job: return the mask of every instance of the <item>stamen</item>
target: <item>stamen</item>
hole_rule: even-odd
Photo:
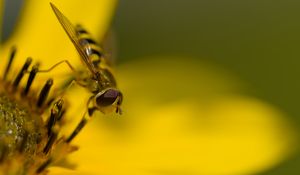
[[[0,174],[5,171],[5,174],[29,174],[43,174],[46,169],[54,162],[58,162],[68,154],[77,149],[69,143],[80,131],[85,125],[89,118],[83,118],[66,142],[64,136],[59,136],[60,132],[60,128],[62,128],[64,123],[63,118],[67,109],[61,96],[55,93],[49,96],[53,83],[53,79],[48,79],[40,91],[37,97],[33,94],[37,91],[31,91],[36,75],[40,72],[48,72],[61,63],[67,63],[74,72],[74,70],[67,60],[65,60],[53,66],[48,70],[43,71],[39,70],[39,64],[35,64],[30,70],[32,59],[29,57],[18,72],[17,76],[12,80],[8,80],[16,52],[16,48],[12,48],[8,62],[0,83],[5,85],[5,87],[0,87],[0,112],[2,111],[0,118],[0,127],[0,141],[2,136],[0,143]],[[23,87],[22,79],[27,72],[29,75],[26,83]],[[48,117],[48,121],[43,120]],[[59,89],[64,91],[67,89]],[[46,113],[50,110],[50,114]],[[61,145],[57,146],[58,142]],[[33,107],[31,104],[35,104]]]
[[[12,64],[13,60],[15,57],[16,51],[16,47],[12,47],[11,49],[11,53],[9,59],[9,61],[7,65],[3,76],[3,80],[6,80],[8,74]]]
[[[27,59],[21,70],[17,76],[13,84],[13,87],[16,88],[17,88],[17,87],[19,84],[21,80],[26,72],[32,61],[32,58],[28,57],[30,58],[27,58]]]
[[[53,85],[53,79],[48,79],[46,83],[41,91],[38,99],[37,104],[38,107],[42,107],[42,106],[44,103],[48,95],[52,85]]]
[[[45,170],[50,163],[52,162],[52,158],[50,158],[40,166],[36,171],[37,175],[38,174]]]
[[[43,152],[46,154],[49,152],[51,148],[54,143],[54,142],[56,139],[58,135],[57,132],[51,132],[50,136],[46,145],[44,148]]]
[[[55,124],[58,119],[58,117],[60,117],[62,111],[63,101],[61,98],[59,101],[55,103],[51,110],[51,112],[47,127],[48,129],[48,136],[50,136],[52,132],[52,128]]]
[[[57,119],[57,121],[61,121],[66,111],[67,110],[63,109]]]
[[[30,74],[25,88],[23,92],[23,95],[27,96],[25,95],[27,95],[29,91],[33,81],[39,69],[38,66],[39,68],[39,64],[36,64],[36,66],[35,64],[30,72]]]

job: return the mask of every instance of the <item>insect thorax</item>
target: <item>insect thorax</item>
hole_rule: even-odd
[[[78,71],[78,75],[77,76],[81,84],[86,87],[90,92],[94,93],[94,94],[109,88],[115,88],[116,86],[116,82],[114,77],[110,70],[103,68],[105,69],[99,68],[97,73],[96,74],[92,74],[87,71]]]

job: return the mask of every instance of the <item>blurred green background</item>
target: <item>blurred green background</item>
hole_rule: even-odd
[[[123,61],[130,59],[136,59],[150,55],[181,55],[190,56],[219,65],[230,71],[249,84],[250,87],[246,93],[259,97],[278,107],[288,113],[294,123],[300,128],[299,105],[300,94],[298,90],[300,89],[299,77],[300,73],[300,19],[300,1],[288,0],[254,0],[250,1],[242,0],[173,0],[147,1],[128,0],[120,2],[114,24],[119,44],[119,58]],[[300,174],[300,155],[295,155],[294,157],[282,164],[261,174],[267,175],[288,174]]]
[[[173,0],[145,1],[127,0],[120,3],[114,23],[115,29],[118,35],[119,48],[121,61],[138,58],[149,55],[187,55],[219,65],[232,72],[251,86],[246,93],[266,100],[288,113],[294,123],[300,128],[299,105],[300,94],[298,90],[300,89],[299,77],[300,53],[300,1],[288,0],[254,0],[250,1],[230,0]],[[281,174],[300,174],[300,155],[295,155],[294,157],[282,164],[262,174],[270,175]]]
[[[249,85],[245,93],[258,97],[272,104],[287,113],[293,123],[300,129],[300,118],[298,114],[300,93],[298,91],[300,84],[298,79],[300,74],[300,48],[300,1],[290,0],[254,0],[250,1],[232,0],[161,0],[147,1],[129,0],[123,1],[121,0],[118,7],[113,23],[113,28],[117,36],[118,54],[119,63],[141,58],[147,56],[163,55],[188,56],[217,65],[231,72]],[[261,175],[296,174],[300,173],[300,155],[297,154],[278,166],[266,171]],[[4,39],[8,36],[17,17],[17,11],[21,8],[22,0],[6,0],[7,11],[5,12],[4,27]]]

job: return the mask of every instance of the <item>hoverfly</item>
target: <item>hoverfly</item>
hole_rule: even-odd
[[[88,36],[88,32],[82,27],[78,25],[74,26],[58,9],[56,6],[51,3],[50,4],[58,20],[72,42],[76,49],[79,54],[82,61],[87,68],[88,71],[81,73],[77,72],[78,76],[75,78],[75,82],[87,89],[93,94],[89,99],[87,104],[88,108],[88,115],[91,116],[95,110],[98,110],[105,114],[109,113],[114,112],[121,114],[121,110],[120,106],[122,102],[123,98],[122,93],[118,90],[116,86],[116,82],[107,59],[102,53],[101,47],[90,37]],[[86,121],[82,120],[78,127],[79,130],[85,125]],[[68,140],[71,140],[77,133],[73,133]],[[92,101],[92,107],[89,106]]]

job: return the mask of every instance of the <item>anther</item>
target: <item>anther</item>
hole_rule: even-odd
[[[13,60],[15,57],[16,52],[16,48],[14,45],[11,49],[11,53],[9,59],[9,61],[6,67],[3,77],[4,80],[6,80],[8,74],[12,64]]]
[[[43,105],[48,95],[52,85],[53,85],[53,79],[48,79],[46,83],[42,89],[39,95],[37,103],[37,106],[40,107]]]
[[[40,166],[36,171],[37,174],[41,173],[43,171],[48,167],[46,166],[50,166],[48,165],[52,162],[52,158],[49,158],[48,160],[41,165]]]
[[[52,132],[52,128],[55,124],[58,119],[58,117],[60,117],[62,111],[63,101],[61,98],[59,101],[54,104],[52,110],[51,108],[51,112],[47,126],[48,132],[48,134],[49,138]]]
[[[27,59],[21,70],[17,76],[14,82],[13,83],[13,87],[16,88],[17,88],[17,87],[19,84],[21,80],[26,72],[32,61],[32,58],[28,57],[30,58],[27,58]]]
[[[67,110],[63,109],[57,119],[57,121],[61,121],[61,120],[63,117],[66,111]]]
[[[56,139],[58,134],[56,133],[58,132],[51,132],[50,136],[46,145],[44,148],[43,152],[46,154],[49,152]]]
[[[28,77],[27,83],[25,89],[24,87],[23,95],[27,95],[29,91],[33,81],[39,69],[38,66],[39,68],[39,64],[37,64],[33,66],[31,71],[30,72],[29,79]]]

